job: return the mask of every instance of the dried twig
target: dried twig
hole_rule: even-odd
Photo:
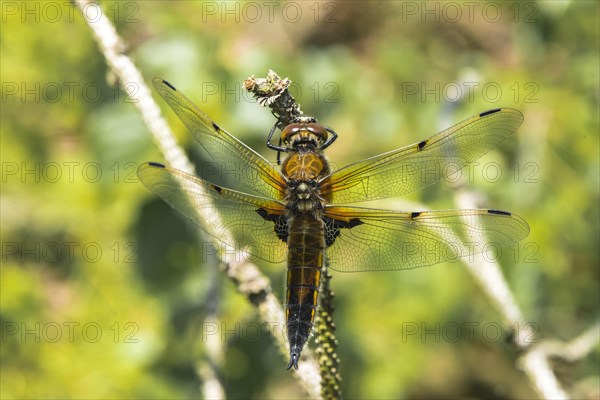
[[[502,318],[504,326],[510,329],[514,327],[525,327],[526,323],[522,313],[503,275],[501,265],[497,262],[491,262],[480,254],[475,256],[470,260],[463,260],[468,271],[478,283]],[[513,331],[515,335],[513,341],[519,348],[525,351],[523,367],[538,393],[545,399],[564,399],[568,398],[551,369],[547,358],[540,353],[527,349],[535,339],[527,336],[528,332],[524,329],[517,329]],[[461,189],[455,198],[455,202],[459,208],[478,208],[476,202],[474,194]]]
[[[98,7],[97,13],[81,13],[93,32],[103,54],[111,69],[118,78],[122,86],[138,108],[155,141],[168,163],[173,167],[189,173],[193,173],[193,167],[186,155],[176,142],[168,126],[162,117],[158,105],[154,102],[149,89],[143,80],[141,74],[127,55],[122,52],[126,47],[112,24],[96,3],[86,0],[74,1],[73,3],[82,10],[89,7]],[[251,263],[235,261],[248,259],[241,254],[237,254],[232,257],[233,261],[226,264],[227,275],[236,283],[239,291],[248,297],[257,309],[260,317],[265,323],[283,327],[285,323],[284,315],[281,305],[272,292],[268,278],[261,274],[257,267]],[[295,375],[311,398],[320,398],[320,381],[317,364],[310,351],[303,352],[304,360]],[[285,349],[284,353],[287,357],[287,343],[282,335],[274,335],[279,347]],[[202,373],[203,376],[218,376],[213,370],[211,373]],[[93,15],[97,17],[93,20],[86,19],[87,15]],[[217,393],[209,388],[204,388],[204,392]],[[220,384],[216,381],[211,381],[209,385]]]
[[[597,346],[600,340],[600,322],[598,322],[570,342],[562,342],[554,340],[546,340],[532,346],[519,358],[519,363],[536,387],[546,398],[561,399],[570,398],[558,383],[555,376],[550,367],[549,360],[553,358],[559,358],[571,362],[577,361],[585,356]]]
[[[510,330],[515,327],[513,339],[514,344],[523,352],[517,363],[524,371],[541,397],[548,399],[564,399],[569,398],[566,392],[561,386],[549,363],[549,358],[554,355],[547,350],[547,346],[533,345],[539,340],[529,336],[529,332],[525,328],[527,323],[519,306],[502,273],[503,269],[500,263],[487,261],[481,254],[470,260],[463,260],[468,271],[474,278],[500,315],[504,326]],[[481,208],[477,201],[480,196],[462,187],[456,193],[454,201],[458,208]],[[446,119],[456,104],[449,103],[442,114]],[[471,81],[478,78],[471,76],[462,78],[458,81]],[[588,341],[593,335],[583,335]],[[598,344],[598,338],[596,334],[594,343]],[[598,324],[594,327],[598,331]]]
[[[341,376],[339,368],[339,358],[336,352],[337,346],[337,340],[335,334],[335,325],[333,321],[333,292],[330,288],[331,275],[328,270],[327,257],[323,257],[325,261],[321,278],[319,302],[319,307],[314,327],[317,358],[319,363],[322,386],[321,392],[323,397],[328,399],[341,397]],[[298,104],[288,90],[291,80],[287,78],[280,78],[273,70],[269,70],[266,78],[249,77],[244,83],[244,87],[256,98],[260,105],[270,108],[272,113],[277,119],[276,127],[282,129],[296,118],[304,116]]]
[[[581,336],[582,340],[573,342],[572,347],[565,346],[556,346],[554,341],[535,344],[539,339],[531,337],[527,329],[523,329],[528,325],[518,304],[504,277],[502,267],[499,262],[491,262],[481,255],[477,255],[471,260],[463,260],[467,269],[480,286],[502,318],[504,326],[508,329],[518,327],[514,331],[513,342],[523,353],[516,362],[524,371],[536,390],[543,399],[569,399],[568,394],[562,387],[552,369],[549,361],[551,357],[559,355],[556,349],[560,348],[564,351],[569,351],[582,357],[584,352],[580,351],[585,348],[587,353],[600,341],[599,332],[600,326],[597,324]],[[460,208],[478,208],[475,194],[462,188],[455,197],[455,203]]]

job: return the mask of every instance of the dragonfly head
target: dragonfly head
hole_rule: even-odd
[[[329,133],[327,129],[322,125],[316,122],[315,118],[309,117],[301,117],[285,127],[282,131],[281,136],[282,143],[289,149],[297,150],[309,148],[312,149],[320,149],[327,141]]]

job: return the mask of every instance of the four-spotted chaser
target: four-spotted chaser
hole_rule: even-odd
[[[205,150],[225,171],[244,171],[248,178],[239,181],[248,193],[232,189],[153,162],[143,164],[137,172],[141,182],[219,241],[271,262],[281,262],[287,258],[286,327],[290,351],[289,367],[297,368],[300,354],[311,332],[318,303],[319,284],[325,256],[330,269],[343,272],[398,270],[416,268],[452,260],[482,252],[486,243],[505,247],[528,236],[529,227],[523,219],[509,212],[487,209],[407,212],[349,206],[354,203],[399,196],[437,182],[445,176],[440,171],[455,171],[480,157],[509,136],[521,125],[524,116],[517,110],[506,108],[490,110],[470,118],[423,141],[363,160],[332,172],[322,151],[337,139],[337,133],[309,117],[300,117],[282,130],[280,145],[270,144],[274,129],[267,140],[268,147],[286,154],[280,172],[264,158],[220,127],[168,82],[155,78],[154,86]],[[206,218],[199,217],[198,210],[210,211]]]

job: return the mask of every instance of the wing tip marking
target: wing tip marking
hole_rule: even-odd
[[[160,79],[162,83],[163,83],[172,90],[175,91],[177,91],[177,89],[171,84],[167,81],[163,79]]]
[[[411,212],[410,217],[412,219],[419,217],[422,213],[423,212]]]
[[[419,142],[417,146],[419,151],[423,149],[426,145],[428,140],[422,140],[424,141]]]
[[[262,207],[256,210],[257,214],[261,217],[266,221],[274,223],[274,231],[279,239],[283,242],[287,244],[288,235],[287,224],[287,220],[281,215],[275,214],[271,214],[265,209]]]
[[[357,226],[364,224],[364,222],[359,218],[354,217],[356,218],[347,219],[346,221],[337,219],[330,218],[333,224],[336,228],[345,228],[350,229]]]
[[[262,218],[268,221],[269,221],[269,214],[264,208],[260,208],[255,211],[262,217]]]
[[[161,168],[166,168],[165,165],[157,162],[149,162],[146,164],[152,167]]]
[[[490,209],[487,210],[488,214],[500,215],[507,216],[512,216],[512,213],[500,210]]]
[[[358,218],[353,218],[348,221],[347,226],[348,228],[352,228],[356,226],[358,226],[363,224],[365,223]]]
[[[501,111],[501,109],[499,108],[495,109],[493,109],[485,111],[479,114],[479,117],[484,117],[489,115],[494,114]]]

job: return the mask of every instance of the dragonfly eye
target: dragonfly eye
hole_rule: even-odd
[[[319,144],[320,145],[326,142],[328,137],[328,132],[324,126],[320,124],[316,123],[310,123],[306,125],[306,129],[312,133],[318,138]]]
[[[281,137],[282,142],[287,146],[288,146],[290,142],[292,137],[298,133],[303,127],[303,124],[295,123],[293,123],[288,125],[282,130]]]
[[[286,126],[282,131],[281,137],[283,144],[289,147],[294,147],[295,143],[312,143],[317,148],[327,141],[328,133],[325,127],[317,123],[312,122],[310,123],[293,123]]]

